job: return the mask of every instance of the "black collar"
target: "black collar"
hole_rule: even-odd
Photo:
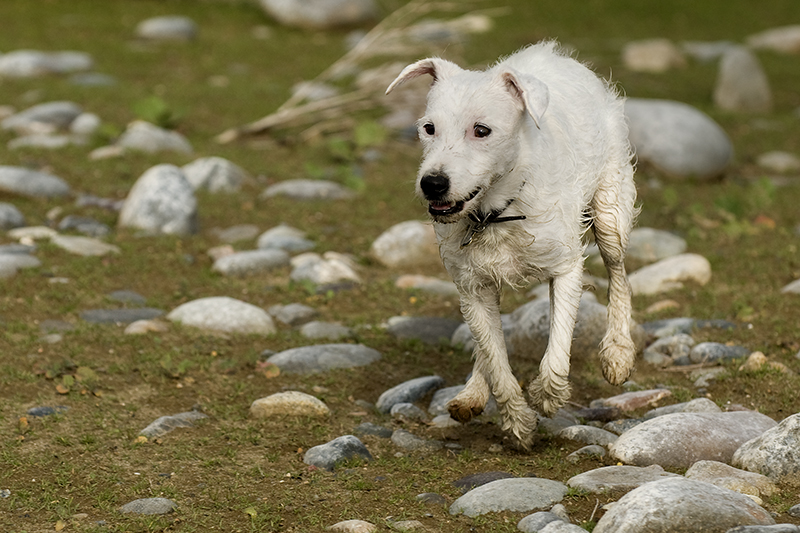
[[[500,216],[516,199],[512,198],[507,201],[505,206],[500,209],[494,210],[488,213],[484,213],[480,211],[474,212],[468,215],[469,220],[465,237],[461,243],[461,249],[472,243],[474,235],[483,231],[491,224],[498,223],[521,220],[525,220],[526,216],[522,215],[516,216],[508,216],[504,217]]]

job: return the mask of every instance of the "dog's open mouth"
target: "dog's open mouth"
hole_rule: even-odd
[[[446,202],[433,200],[429,201],[429,206],[428,210],[431,215],[435,217],[443,217],[456,214],[463,210],[465,204],[477,196],[481,189],[479,187],[472,192],[468,197],[462,200]]]

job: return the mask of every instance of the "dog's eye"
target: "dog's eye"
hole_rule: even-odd
[[[474,133],[476,137],[481,138],[487,137],[491,134],[492,130],[488,127],[477,123],[474,127]]]
[[[426,134],[431,136],[435,134],[435,128],[433,124],[431,123],[428,123],[424,124],[423,129],[424,130]]]

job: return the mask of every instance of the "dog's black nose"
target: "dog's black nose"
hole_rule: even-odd
[[[435,173],[424,175],[420,182],[420,187],[426,198],[431,199],[439,199],[445,196],[449,189],[449,179],[447,175],[442,173]]]

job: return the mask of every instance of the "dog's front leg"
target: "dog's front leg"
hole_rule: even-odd
[[[582,260],[577,262],[570,271],[554,278],[550,281],[550,335],[548,345],[540,365],[539,376],[530,384],[529,393],[535,406],[540,407],[545,416],[552,416],[566,403],[571,393],[569,382],[570,358],[570,350],[582,289],[582,278],[583,264]]]
[[[461,309],[476,342],[473,373],[464,390],[449,403],[448,409],[454,419],[464,422],[481,412],[489,397],[489,392],[493,393],[500,407],[503,418],[503,429],[512,432],[523,447],[529,448],[537,422],[537,417],[527,404],[519,384],[513,374],[509,365],[499,310],[499,287],[491,286],[461,288]]]

